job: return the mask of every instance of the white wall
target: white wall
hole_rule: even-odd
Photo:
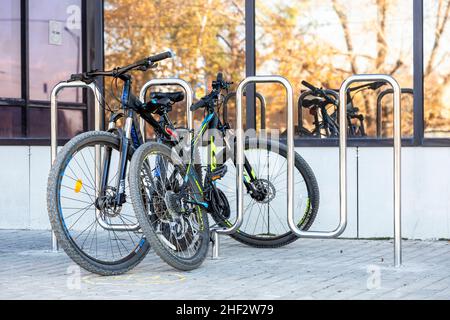
[[[402,189],[403,236],[407,238],[421,239],[450,238],[450,148],[404,148],[402,162],[403,166]],[[348,196],[349,222],[344,237],[393,237],[393,213],[392,190],[393,186],[392,165],[392,148],[348,148]],[[1,146],[0,151],[1,164],[0,171],[0,229],[49,229],[46,206],[46,185],[50,162],[50,147],[41,147]],[[313,227],[314,230],[331,230],[337,226],[339,213],[338,180],[338,148],[297,148],[296,150],[306,159],[315,172],[321,192],[321,202],[318,217]],[[357,202],[357,178],[359,182],[359,209]],[[357,164],[359,164],[359,176],[357,176]]]

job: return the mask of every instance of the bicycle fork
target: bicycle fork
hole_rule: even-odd
[[[99,188],[99,196],[97,200],[96,217],[99,224],[103,229],[113,231],[138,231],[140,228],[138,224],[127,224],[123,223],[119,224],[112,224],[100,208],[103,206],[111,206],[119,215],[123,205],[126,201],[125,187],[126,179],[128,156],[133,126],[133,117],[131,112],[125,120],[124,134],[121,136],[120,155],[117,178],[115,188],[115,197],[112,199],[107,199],[109,173],[112,163],[111,164],[112,148],[106,147],[105,149],[101,171],[97,176],[101,176],[101,184]],[[110,201],[110,203],[99,205],[100,199],[106,199],[102,201]],[[99,170],[97,167],[96,172]]]

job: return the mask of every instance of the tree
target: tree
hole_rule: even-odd
[[[244,23],[243,1],[195,0],[186,0],[182,2],[174,0],[150,0],[137,2],[133,0],[107,0],[105,6],[105,42],[106,64],[109,68],[124,65],[170,48],[176,53],[176,58],[171,61],[167,60],[160,63],[158,68],[143,74],[136,73],[134,84],[135,91],[141,87],[145,81],[157,77],[179,77],[189,82],[194,87],[206,88],[218,71],[224,71],[227,78],[237,81],[243,78],[245,62]],[[177,117],[179,124],[185,116],[184,107]]]

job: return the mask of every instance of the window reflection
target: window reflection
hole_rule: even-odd
[[[0,106],[0,138],[15,138],[22,137],[22,108],[18,107]]]
[[[135,73],[134,86],[135,92],[147,81],[153,78],[170,77],[179,77],[189,82],[195,91],[198,98],[202,97],[219,70],[224,73],[224,77],[238,83],[245,75],[244,71],[245,63],[245,23],[244,0],[185,0],[180,8],[180,0],[155,1],[151,0],[138,1],[132,0],[106,0],[105,5],[105,61],[108,68],[124,65],[152,54],[158,53],[168,48],[172,49],[176,54],[176,59],[162,61],[157,69],[144,73]],[[180,103],[171,114],[171,119],[175,119],[180,126],[185,122],[185,104]],[[116,109],[118,104],[109,96],[108,98]],[[203,115],[199,112],[195,112],[196,120]],[[178,87],[171,90],[183,90]],[[162,87],[153,90],[164,90]]]
[[[21,38],[20,19],[20,1],[14,0],[1,0],[0,21],[0,84],[0,97],[7,98],[21,98],[21,47],[20,42]]]
[[[446,0],[429,0],[424,2],[424,87],[425,135],[427,137],[450,137],[450,62],[449,58],[450,50],[450,1]]]
[[[411,0],[382,1],[362,0],[326,0],[276,1],[262,0],[256,2],[256,30],[257,74],[279,74],[285,76],[291,82],[298,97],[306,88],[300,84],[305,79],[316,86],[338,90],[342,82],[352,74],[365,73],[386,73],[394,76],[403,88],[412,88],[413,84],[413,5]],[[265,95],[268,104],[267,118],[272,128],[286,128],[286,119],[284,90],[276,85],[258,85],[257,90]],[[377,137],[376,103],[378,94],[389,87],[385,86],[377,90],[366,90],[353,97],[354,106],[359,110],[358,114],[363,115],[367,137]],[[402,130],[404,136],[411,136],[413,132],[413,106],[412,99],[404,98]],[[387,124],[392,122],[393,114],[388,105],[389,99],[383,101],[382,137],[392,136],[392,128]],[[309,109],[303,109],[304,127],[310,131],[314,128],[313,119]]]
[[[58,139],[69,139],[83,132],[83,114],[82,110],[62,109],[58,111]],[[34,138],[44,138],[48,139],[50,136],[50,109],[46,108],[30,108],[29,113],[29,120],[28,127],[29,135]]]
[[[68,79],[71,73],[82,72],[82,64],[81,13],[81,0],[29,0],[29,46],[30,54],[29,58],[30,78],[30,100],[49,100],[53,86],[59,82]],[[61,93],[60,97],[61,101],[82,102],[82,89],[75,89],[73,90],[67,90]]]

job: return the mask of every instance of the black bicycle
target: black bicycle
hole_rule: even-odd
[[[236,163],[234,146],[235,135],[230,133],[229,123],[222,123],[219,115],[224,96],[220,92],[228,90],[231,83],[224,81],[222,75],[218,74],[217,80],[212,83],[212,92],[191,107],[192,111],[205,109],[205,117],[197,133],[192,137],[190,150],[194,150],[204,139],[208,145],[208,163],[203,181],[192,169],[194,163],[199,163],[192,152],[189,159],[182,159],[171,149],[161,144],[149,143],[142,145],[133,157],[130,170],[130,189],[136,215],[145,234],[151,242],[153,248],[163,260],[177,269],[190,270],[198,267],[206,256],[207,244],[204,240],[205,234],[185,232],[197,224],[206,225],[204,212],[209,212],[215,223],[223,227],[230,226],[235,220],[236,196]],[[287,147],[277,141],[248,138],[245,143],[244,184],[247,192],[244,198],[244,214],[245,222],[238,232],[231,236],[238,241],[256,247],[277,247],[285,245],[297,239],[286,223],[287,200],[286,176],[287,170]],[[298,227],[306,231],[315,219],[319,204],[319,190],[313,171],[302,157],[296,153],[295,162],[295,204]],[[152,173],[150,177],[139,174],[149,164]],[[179,233],[192,234],[191,238],[180,238]],[[223,141],[222,150],[218,149],[217,144]],[[212,136],[210,129],[217,133]]]
[[[301,83],[310,90],[302,93],[299,99],[299,112],[302,112],[302,108],[308,109],[313,118],[313,128],[311,131],[305,128],[299,122],[299,133],[301,136],[322,138],[323,137],[333,137],[335,138],[339,136],[339,128],[338,119],[339,93],[335,90],[319,88],[305,81]],[[375,82],[351,88],[347,91],[348,99],[347,111],[348,135],[351,137],[367,137],[364,123],[365,117],[360,112],[359,108],[354,106],[354,97],[359,93],[365,90],[371,90],[375,91],[386,84],[383,82]]]
[[[69,81],[95,82],[97,77],[111,77],[117,86],[120,79],[123,83],[122,93],[120,98],[121,110],[117,112],[111,111],[109,130],[86,132],[75,137],[66,144],[59,153],[49,175],[47,193],[47,204],[51,224],[60,245],[73,260],[88,271],[104,275],[114,275],[124,273],[138,264],[145,256],[150,248],[149,243],[143,235],[130,202],[128,180],[129,172],[128,167],[135,150],[144,142],[139,126],[138,115],[153,127],[159,142],[172,146],[180,142],[180,137],[176,134],[174,126],[168,116],[173,104],[184,99],[183,92],[167,93],[152,93],[148,102],[142,103],[131,91],[132,78],[130,72],[135,70],[146,71],[157,66],[157,62],[172,57],[169,51],[142,60],[128,66],[114,69],[110,71],[94,71],[73,75]],[[123,129],[117,128],[116,123],[120,119],[125,120]]]

